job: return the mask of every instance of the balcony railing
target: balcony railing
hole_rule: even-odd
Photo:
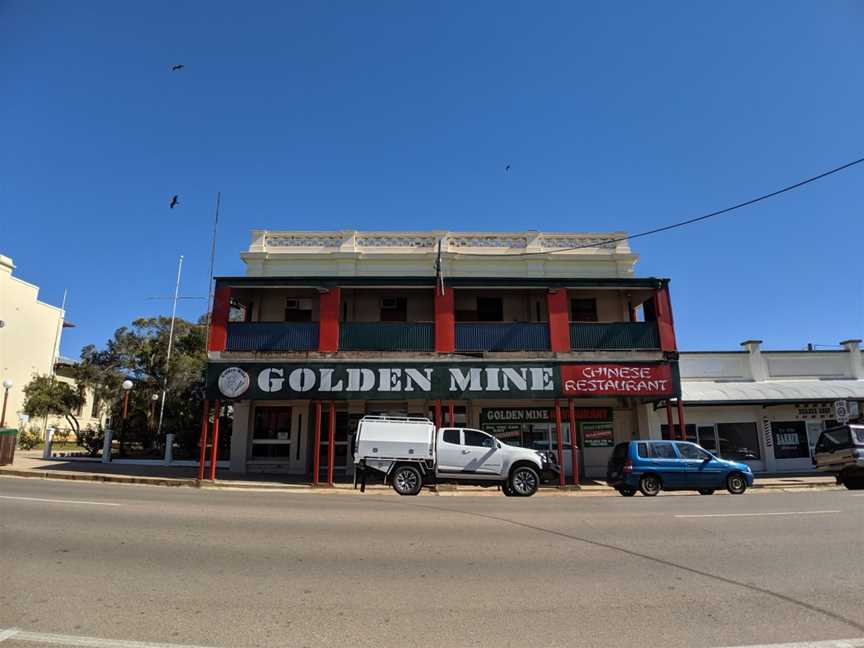
[[[655,322],[614,322],[610,323],[570,323],[571,348],[575,351],[602,350],[656,350],[660,348],[658,329]]]
[[[372,322],[342,322],[340,326],[340,351],[434,351],[434,323]]]
[[[319,322],[288,323],[280,322],[232,322],[228,324],[226,351],[237,351],[255,352],[264,351],[273,352],[288,351],[314,351],[318,350],[319,332]]]
[[[548,351],[550,347],[550,340],[548,323],[515,322],[513,323],[459,323],[455,324],[456,352],[508,351]]]

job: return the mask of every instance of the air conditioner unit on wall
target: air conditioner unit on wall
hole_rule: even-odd
[[[286,302],[286,308],[290,310],[312,310],[312,299],[295,299],[289,298]]]

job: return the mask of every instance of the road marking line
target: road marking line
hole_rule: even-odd
[[[113,506],[121,506],[121,504],[117,503],[90,501],[84,501],[61,499],[33,498],[35,497],[7,496],[0,495],[0,499],[14,500],[31,501],[54,503],[75,504],[90,505]]]
[[[0,643],[15,636],[20,631],[16,628],[9,628],[4,630],[0,630]]]
[[[817,510],[815,511],[802,511],[780,512],[752,513],[736,513],[714,514],[691,514],[675,515],[674,518],[714,518],[737,517],[752,517],[802,515],[829,514],[835,514],[843,512],[839,510]]]
[[[833,640],[807,642],[799,642],[776,644],[764,644],[743,646],[733,647],[736,648],[860,648],[864,647],[864,638],[853,639]]]
[[[74,646],[93,648],[212,648],[212,647],[183,644],[151,642],[109,639],[94,637],[54,634],[23,631],[14,628],[0,629],[0,641],[10,638],[17,642],[32,642],[51,645]],[[13,633],[7,636],[9,632]]]

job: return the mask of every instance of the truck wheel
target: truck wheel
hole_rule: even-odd
[[[413,466],[400,466],[393,472],[392,479],[392,486],[396,493],[403,496],[413,496],[418,495],[422,487],[422,476],[419,470]]]
[[[528,466],[519,466],[511,472],[509,480],[509,487],[515,496],[524,497],[529,497],[536,493],[538,489],[540,481],[539,474],[535,469]]]
[[[515,494],[510,487],[509,480],[508,480],[501,483],[501,490],[504,495],[508,497],[512,497],[516,495]]]

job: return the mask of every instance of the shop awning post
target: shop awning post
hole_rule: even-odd
[[[565,479],[563,447],[562,420],[561,413],[560,402],[555,399],[555,416],[557,443],[557,448],[558,464],[560,469],[559,478],[559,485],[562,489],[566,484]]]
[[[568,407],[571,448],[571,465],[573,485],[578,486],[580,480],[578,458],[577,438],[578,439],[576,424],[575,407],[572,399],[568,401]]]
[[[205,477],[206,451],[207,445],[208,429],[210,405],[209,400],[205,399],[202,405],[202,417],[201,426],[200,447],[199,460],[198,481],[202,481]]]
[[[212,436],[211,458],[210,469],[210,480],[216,480],[216,470],[219,434],[219,421],[221,408],[221,404],[219,400],[214,401],[214,418]]]
[[[327,482],[329,486],[334,486],[334,471],[335,449],[335,402],[330,400],[328,412],[328,447]]]
[[[442,405],[440,400],[436,400],[434,404],[434,408],[435,424],[436,428],[440,428],[442,425]]]
[[[312,481],[313,485],[317,485],[319,480],[320,462],[321,425],[322,419],[322,405],[321,401],[315,401],[315,420],[314,427],[313,450],[313,470]]]
[[[686,427],[684,409],[682,400],[679,398],[677,401],[678,421],[679,425],[679,431],[681,438],[681,440],[685,441],[687,440],[686,431]]]
[[[675,435],[675,430],[671,403],[668,399],[666,402],[667,425],[669,440],[674,439]]]
[[[451,427],[455,427],[455,412],[454,405],[453,401],[448,401],[448,425]]]

